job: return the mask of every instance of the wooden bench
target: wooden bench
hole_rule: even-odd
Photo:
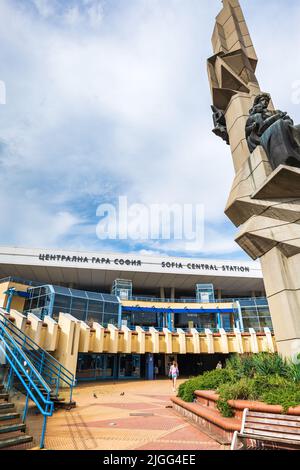
[[[249,409],[245,409],[243,413],[243,417],[241,430],[234,433],[231,446],[231,450],[239,450],[249,448],[267,448],[290,449],[300,449],[300,416],[287,415],[256,412],[249,411]]]

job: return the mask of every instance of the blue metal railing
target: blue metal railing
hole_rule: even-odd
[[[34,402],[40,412],[43,416],[43,424],[40,442],[40,448],[44,448],[44,444],[47,420],[47,418],[53,414],[54,404],[50,399],[51,389],[25,353],[20,347],[11,334],[7,330],[4,324],[0,320],[0,349],[4,354],[6,360],[10,367],[4,384],[7,391],[11,389],[15,375],[23,387],[26,395],[26,400],[22,418],[23,423],[25,423],[30,399]]]
[[[75,376],[50,354],[43,349],[28,336],[18,328],[0,311],[0,324],[2,323],[10,334],[14,337],[14,340],[30,359],[36,368],[43,377],[45,381],[51,388],[57,397],[59,391],[59,387],[62,385],[70,388],[70,403],[72,400],[73,389],[76,384]]]
[[[172,303],[198,303],[202,304],[204,303],[194,297],[192,298],[162,298],[155,297],[139,296],[133,296],[127,300],[146,302]],[[253,301],[254,306],[258,301],[263,303],[258,305],[262,306],[263,305],[268,306],[268,302],[266,297],[254,297],[250,298],[226,298],[210,300],[208,303],[218,304],[225,303],[235,303],[238,301],[242,302],[249,301]]]

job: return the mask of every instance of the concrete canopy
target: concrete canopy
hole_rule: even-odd
[[[261,270],[259,263],[187,258],[157,257],[134,254],[78,252],[58,250],[29,249],[5,247],[0,247],[0,277],[16,276],[25,280],[37,281],[46,284],[63,285],[85,289],[89,289],[109,292],[114,280],[119,278],[132,280],[134,292],[139,291],[140,296],[143,291],[157,293],[162,286],[166,289],[174,288],[184,292],[189,292],[192,297],[195,291],[195,283],[212,283],[216,290],[221,290],[224,296],[250,296],[253,292],[264,294],[264,285]]]

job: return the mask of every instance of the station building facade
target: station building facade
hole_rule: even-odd
[[[203,260],[105,253],[73,252],[58,250],[42,250],[2,247],[0,251],[0,307],[11,316],[26,319],[27,324],[36,323],[43,329],[45,340],[50,325],[59,325],[57,336],[63,324],[73,321],[79,326],[78,347],[76,358],[71,361],[79,380],[88,380],[153,378],[155,374],[165,376],[169,364],[173,359],[177,360],[184,375],[192,375],[214,367],[219,360],[224,361],[231,352],[257,352],[270,349],[275,345],[269,308],[265,294],[262,274],[259,263],[216,260]],[[98,325],[102,336],[102,349],[94,346]],[[59,343],[52,352],[59,355]],[[242,346],[248,337],[250,346]],[[235,338],[230,347],[230,338]]]

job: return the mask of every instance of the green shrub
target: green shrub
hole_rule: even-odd
[[[229,400],[259,400],[268,404],[281,405],[285,412],[291,407],[300,406],[300,364],[294,364],[283,359],[277,354],[262,353],[255,355],[237,355],[230,358],[226,363],[226,368],[213,370],[202,375],[191,379],[180,385],[178,396],[188,402],[192,402],[194,398],[194,394],[195,390],[216,390],[219,394],[219,399],[216,406],[224,417],[231,417],[235,414],[228,403]]]
[[[289,368],[289,372],[288,376],[290,380],[296,383],[300,383],[300,365],[299,363],[295,364],[294,363],[290,363]],[[298,357],[299,361],[300,359],[300,354]]]
[[[194,392],[197,390],[216,390],[220,384],[229,382],[230,377],[226,369],[216,369],[211,371],[205,372],[203,375],[192,378],[179,386],[178,396],[182,399],[187,402],[192,402],[194,398]]]
[[[225,417],[230,418],[235,416],[234,410],[233,409],[228,403],[226,400],[219,399],[216,404],[218,409],[223,417]]]
[[[263,393],[261,397],[262,401],[268,404],[273,405],[282,405],[284,412],[287,412],[290,407],[300,406],[300,387],[294,384],[288,384],[285,388],[279,387],[273,387]]]
[[[255,400],[258,398],[258,394],[255,388],[255,383],[254,379],[250,379],[245,377],[234,383],[229,383],[220,385],[217,390],[219,394],[221,399],[226,400]]]

